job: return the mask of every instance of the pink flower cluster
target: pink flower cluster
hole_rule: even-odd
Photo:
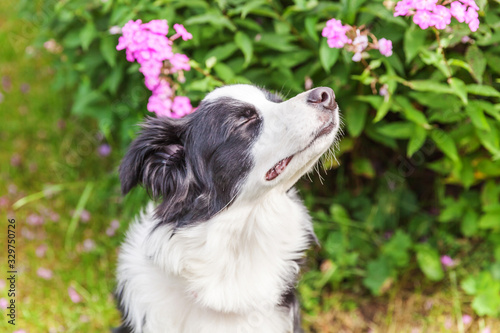
[[[166,36],[169,30],[168,22],[165,20],[154,20],[143,24],[141,20],[135,21],[131,20],[121,29],[122,35],[119,39],[119,43],[116,48],[118,50],[126,50],[127,60],[131,62],[136,61],[140,64],[140,72],[145,76],[145,84],[148,89],[152,91],[152,95],[149,99],[147,107],[150,112],[154,112],[158,116],[165,116],[179,118],[193,111],[189,98],[184,96],[174,96],[174,90],[171,85],[172,81],[168,76],[170,74],[178,73],[180,81],[184,78],[182,71],[189,71],[191,68],[189,64],[189,58],[184,54],[178,53],[174,53],[172,48],[174,40],[180,37],[185,41],[191,39],[192,35],[188,32],[182,24],[176,24],[173,26],[176,33],[168,39]]]
[[[402,0],[397,3],[395,9],[394,16],[408,16],[413,15],[413,21],[422,29],[426,29],[430,27],[434,27],[441,30],[446,28],[451,22],[451,18],[453,17],[462,23],[467,23],[471,31],[476,32],[479,26],[478,12],[479,8],[474,0],[463,0],[451,2],[447,0]],[[444,5],[450,4],[449,8]]]
[[[352,59],[353,61],[358,62],[363,58],[363,52],[372,49],[378,49],[382,55],[387,56],[387,57],[392,55],[392,41],[383,38],[377,41],[377,39],[367,30],[362,31],[348,25],[342,25],[341,21],[333,18],[327,21],[325,28],[322,31],[322,36],[327,38],[327,42],[330,48],[345,48],[349,51],[354,52]],[[368,35],[372,37],[372,43],[369,42]],[[352,35],[352,38],[351,38],[347,35]]]

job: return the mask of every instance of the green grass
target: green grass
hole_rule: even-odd
[[[2,210],[1,244],[6,239],[7,217],[17,219],[16,261],[18,273],[17,292],[17,326],[8,325],[4,314],[0,323],[0,331],[7,332],[23,329],[29,332],[107,332],[110,327],[119,325],[119,317],[112,294],[115,283],[114,274],[117,250],[133,212],[137,209],[142,193],[129,198],[125,204],[119,192],[116,169],[122,154],[116,149],[107,157],[97,156],[96,151],[102,141],[94,123],[70,115],[68,93],[54,90],[50,87],[54,75],[50,60],[55,56],[40,50],[26,52],[39,27],[35,24],[8,15],[15,1],[9,0],[0,2],[0,78],[11,81],[11,87],[0,85],[3,100],[0,104],[2,119],[0,123],[0,194],[8,203]],[[470,300],[448,281],[438,286],[427,287],[410,274],[386,295],[378,298],[370,297],[358,291],[350,293],[315,291],[311,297],[323,297],[316,314],[304,316],[306,326],[317,332],[364,332],[371,328],[375,332],[460,332],[461,313],[474,315],[469,306]],[[492,332],[500,332],[500,320],[490,318],[473,317],[473,322],[463,328],[463,332],[479,332],[488,325]],[[113,237],[105,234],[112,219],[118,219],[122,224]],[[92,214],[87,224],[73,217],[80,208]],[[45,224],[37,226],[28,225],[26,221],[33,214],[44,217]],[[74,304],[67,293],[70,285],[81,295],[82,301]],[[6,275],[6,248],[0,254],[0,278]],[[48,281],[36,275],[39,268],[48,268],[54,273]],[[39,259],[34,252],[42,244],[49,246],[46,254]],[[91,239],[96,245],[91,251],[84,251],[83,242]],[[56,223],[49,219],[54,212],[60,216]],[[29,85],[29,91],[22,93],[20,87]],[[6,289],[0,291],[0,298],[6,298]],[[57,190],[52,195],[47,189]]]

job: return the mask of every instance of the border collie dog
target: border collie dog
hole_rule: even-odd
[[[333,90],[325,87],[316,88],[284,101],[276,95],[252,85],[231,85],[216,89],[204,98],[197,111],[181,119],[153,118],[146,120],[139,135],[131,145],[119,168],[123,194],[139,184],[146,188],[156,203],[149,205],[138,219],[131,225],[119,255],[117,274],[117,294],[125,322],[118,332],[163,333],[278,333],[301,332],[299,306],[295,292],[300,263],[305,251],[315,239],[310,216],[293,186],[301,176],[310,171],[335,140],[339,129],[339,112]]]

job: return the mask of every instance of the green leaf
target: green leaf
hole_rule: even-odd
[[[489,213],[482,215],[478,223],[480,229],[499,229],[500,227],[500,213],[496,212],[498,213]]]
[[[408,84],[411,89],[419,91],[429,91],[435,93],[443,93],[454,94],[454,92],[452,88],[448,85],[434,81],[430,80],[416,80],[412,81],[409,81]]]
[[[232,55],[238,48],[238,46],[234,43],[230,42],[220,46],[218,46],[209,51],[205,57],[205,61],[213,56],[217,58],[218,62],[220,62],[226,59]]]
[[[426,277],[432,281],[441,281],[444,277],[444,272],[441,265],[439,254],[436,250],[427,245],[416,245],[417,261],[419,266],[421,270],[426,276]]]
[[[366,119],[368,112],[368,105],[364,103],[360,103],[355,101],[347,104],[343,110],[345,116],[347,129],[349,133],[352,137],[358,137],[364,129]]]
[[[414,126],[414,129],[412,134],[410,137],[407,147],[407,156],[410,157],[421,148],[424,143],[427,136],[427,132],[423,127],[419,126]]]
[[[450,85],[453,90],[453,93],[459,97],[462,100],[463,104],[468,105],[467,87],[463,81],[457,78],[450,78],[449,81]]]
[[[331,48],[328,46],[326,38],[322,38],[321,44],[320,46],[319,55],[321,64],[325,70],[329,73],[331,72],[331,69],[336,62],[339,56],[339,49]]]
[[[406,29],[404,37],[404,51],[407,65],[409,64],[414,57],[418,54],[420,48],[424,45],[426,38],[427,34],[426,30],[419,29],[416,25],[412,25],[409,29]]]
[[[481,143],[488,151],[494,155],[494,159],[500,158],[500,138],[497,126],[493,121],[487,119],[488,125],[491,129],[489,131],[483,130],[476,128],[476,133]]]
[[[92,21],[88,21],[86,25],[84,27],[80,32],[79,37],[82,48],[86,51],[97,34],[94,24]]]
[[[424,126],[430,128],[430,125],[429,125],[424,113],[423,112],[416,109],[406,97],[400,96],[396,96],[395,100],[398,104],[403,109],[403,113],[407,119],[419,125]]]
[[[112,36],[107,36],[109,37],[105,37],[100,40],[100,51],[103,57],[110,66],[113,67],[116,65],[116,57],[117,53],[116,46],[116,39]]]
[[[354,174],[361,175],[367,178],[373,178],[375,175],[375,171],[369,159],[363,158],[358,158],[353,161],[353,168],[352,170]]]
[[[222,80],[226,82],[230,82],[234,77],[235,75],[233,71],[230,66],[229,66],[224,63],[217,63],[214,67],[214,69],[218,77],[222,79]]]
[[[408,122],[391,122],[393,123],[383,124],[376,127],[377,132],[388,137],[399,139],[406,139],[410,138],[414,130],[415,124]]]
[[[390,99],[384,99],[383,103],[377,108],[377,112],[373,121],[375,123],[376,123],[383,119],[386,115],[390,109],[391,108],[393,99],[392,96],[388,98]]]
[[[495,316],[499,313],[500,309],[500,296],[498,293],[490,292],[482,293],[475,297],[472,303],[472,307],[477,314],[481,316]]]
[[[243,53],[245,57],[245,67],[249,65],[252,58],[253,52],[253,45],[251,39],[244,33],[240,31],[238,31],[235,35],[234,41]]]
[[[411,238],[404,232],[398,229],[395,233],[387,243],[383,245],[382,252],[383,254],[391,259],[397,267],[405,267],[409,264],[410,256],[408,251],[412,245]]]
[[[448,133],[438,129],[435,129],[429,132],[432,139],[436,144],[440,150],[454,162],[459,162],[458,152],[455,143]]]
[[[480,105],[479,105],[473,101],[471,101],[465,108],[466,112],[470,118],[474,126],[480,129],[488,131],[490,130],[487,120],[484,114],[483,110]]]
[[[491,86],[480,85],[476,84],[470,84],[468,85],[467,86],[467,92],[473,94],[483,96],[487,96],[500,97],[500,92]]]
[[[385,290],[389,288],[392,283],[393,277],[395,274],[394,268],[392,266],[389,259],[384,256],[382,256],[377,259],[370,261],[367,266],[366,276],[363,280],[363,285],[369,289],[374,295],[378,295],[382,294]]]
[[[475,235],[477,233],[478,225],[478,219],[479,219],[478,215],[473,209],[469,208],[466,212],[461,222],[461,231],[463,235],[467,237],[471,237]]]
[[[470,45],[466,52],[465,57],[470,66],[472,70],[472,74],[477,82],[482,83],[482,79],[484,72],[486,68],[486,60],[481,50],[475,45]]]
[[[305,28],[305,29],[307,33],[314,41],[318,42],[319,40],[318,32],[316,30],[316,25],[318,21],[319,18],[316,16],[307,16],[304,22]]]

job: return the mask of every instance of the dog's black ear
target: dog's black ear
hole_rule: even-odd
[[[181,139],[183,126],[181,120],[163,117],[161,118],[148,118],[143,125],[140,133],[137,138],[133,141],[120,166],[120,174],[121,186],[123,194],[127,193],[138,184],[142,184],[150,194],[155,199],[175,192],[177,188],[181,186],[183,180],[186,176],[186,166],[184,146]]]

